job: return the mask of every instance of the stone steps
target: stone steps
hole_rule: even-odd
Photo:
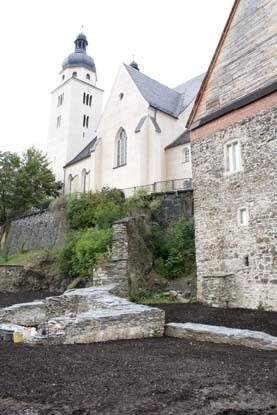
[[[192,323],[167,323],[165,330],[165,335],[167,336],[186,339],[188,340],[208,342],[219,343],[225,343],[231,345],[236,345],[265,350],[277,350],[277,337],[275,337],[265,333],[256,331],[229,328],[221,326],[216,326]]]

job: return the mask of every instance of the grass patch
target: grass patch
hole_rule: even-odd
[[[6,256],[0,255],[0,265],[28,265],[32,264],[34,260],[44,252],[44,250],[36,250],[34,251],[30,251],[13,255],[9,255],[8,258]]]

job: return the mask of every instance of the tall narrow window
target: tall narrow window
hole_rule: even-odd
[[[89,116],[87,116],[86,119],[86,128],[90,127],[89,126]]]
[[[90,104],[89,103],[89,95],[87,93],[86,100],[86,105]]]
[[[246,207],[241,207],[243,208],[238,209],[238,224],[241,226],[247,226],[249,221],[249,217],[248,210]]]
[[[242,168],[241,167],[240,146],[238,141],[237,140],[226,144],[225,151],[225,168],[227,173],[234,173],[240,170]]]
[[[89,102],[89,106],[91,106],[92,102],[92,96],[90,94]]]
[[[83,127],[87,126],[86,125],[86,115],[83,115]]]
[[[60,114],[57,118],[56,123],[56,128],[60,128],[61,124],[61,117]]]
[[[86,75],[86,79],[88,79],[89,81],[90,77],[90,74],[87,73]]]
[[[126,133],[124,129],[120,129],[117,135],[115,145],[115,163],[116,167],[122,166],[123,165],[127,163],[127,137]]]
[[[182,163],[184,163],[189,162],[190,158],[190,153],[188,148],[184,148],[182,151]]]
[[[86,100],[86,93],[83,93],[83,104],[85,104]]]

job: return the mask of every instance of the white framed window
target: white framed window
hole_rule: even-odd
[[[56,128],[60,128],[61,124],[61,117],[60,114],[57,118],[56,123]]]
[[[249,215],[248,208],[246,207],[242,207],[238,209],[237,216],[238,225],[241,226],[248,226],[249,222]]]
[[[181,161],[182,163],[186,163],[190,161],[190,153],[189,148],[185,148],[183,149],[182,150],[181,157]]]
[[[127,138],[126,131],[122,128],[121,128],[118,133],[116,138],[115,145],[115,166],[118,167],[126,164],[127,162]]]
[[[235,173],[241,170],[241,153],[239,140],[233,140],[225,144],[225,171],[228,175],[229,174]]]

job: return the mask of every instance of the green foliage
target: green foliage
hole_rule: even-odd
[[[167,230],[162,230],[156,223],[153,229],[153,238],[154,254],[156,258],[155,267],[156,272],[168,279],[174,279],[184,275],[188,275],[195,271],[195,256],[194,233],[194,224],[192,220],[181,219],[178,221],[170,224]]]
[[[63,274],[73,277],[91,275],[93,266],[107,257],[110,253],[112,237],[111,228],[105,229],[90,228],[88,229],[71,232],[66,241],[61,251],[59,260],[60,268]]]
[[[61,188],[61,183],[55,182],[55,178],[53,173],[49,167],[49,163],[45,155],[40,151],[32,147],[23,154],[20,167],[16,178],[15,203],[16,208],[26,209],[43,201],[45,198],[58,195]]]
[[[127,214],[133,216],[140,214],[150,214],[160,208],[160,203],[158,200],[152,199],[151,195],[147,193],[144,189],[139,189],[135,191],[133,195],[128,198],[125,203],[125,209]]]
[[[113,189],[103,188],[101,192],[94,192],[83,193],[80,195],[74,195],[69,198],[67,206],[67,216],[69,220],[70,226],[73,229],[85,229],[85,228],[98,226],[100,228],[107,228],[111,227],[113,222],[122,217],[124,201],[122,194],[119,190]]]
[[[18,170],[20,166],[20,160],[19,156],[15,153],[7,152],[0,152],[0,223],[5,222],[7,217],[7,210],[13,208],[14,200],[14,195],[16,187],[16,179]]]
[[[263,302],[259,302],[259,304],[257,308],[257,311],[261,312],[265,312],[266,310],[265,306],[261,303]]]
[[[63,184],[59,182],[55,182],[55,178],[50,168],[46,156],[40,151],[32,147],[27,150],[23,155],[21,159],[16,153],[4,152],[0,152],[0,222],[4,223],[7,219],[8,211],[12,216],[15,211],[19,210],[23,211],[39,203],[52,196],[56,197]]]

